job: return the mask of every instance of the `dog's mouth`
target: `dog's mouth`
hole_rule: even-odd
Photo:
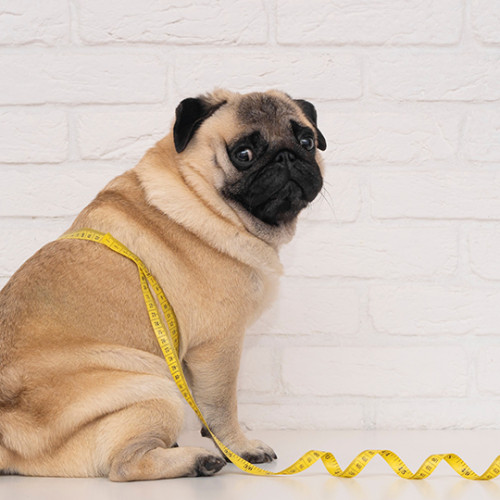
[[[292,221],[307,204],[307,202],[304,197],[304,190],[295,181],[291,180],[284,185],[280,190],[262,203],[256,206],[248,207],[249,211],[255,216],[264,222],[271,225],[277,225]]]
[[[323,183],[319,168],[315,165],[301,165],[290,167],[283,165],[270,165],[227,188],[224,194],[235,200],[254,216],[267,224],[276,226],[290,222],[315,198],[320,191]]]

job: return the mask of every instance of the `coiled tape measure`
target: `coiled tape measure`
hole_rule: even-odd
[[[178,356],[179,335],[176,317],[161,287],[139,258],[108,233],[106,234],[90,229],[84,229],[63,236],[59,239],[77,239],[91,241],[102,244],[133,261],[139,270],[141,288],[152,326],[174,381],[185,399],[208,430],[213,439],[220,449],[231,462],[243,471],[254,475],[267,476],[292,475],[304,471],[320,459],[329,473],[335,477],[352,478],[359,474],[375,455],[380,455],[399,477],[407,479],[425,479],[432,473],[442,460],[446,461],[461,477],[472,480],[488,480],[496,478],[500,473],[500,454],[482,475],[475,474],[457,454],[436,454],[429,456],[414,474],[394,452],[387,450],[364,450],[343,471],[332,453],[311,449],[290,466],[279,472],[268,471],[248,462],[225,446],[212,432],[190,393]],[[159,312],[151,291],[156,295],[166,320],[167,328]]]

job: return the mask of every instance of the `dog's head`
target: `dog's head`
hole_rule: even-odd
[[[173,136],[176,151],[199,169],[210,169],[212,182],[219,192],[236,210],[245,212],[266,225],[273,227],[285,226],[293,222],[301,210],[317,196],[323,185],[321,161],[318,150],[326,150],[326,141],[317,126],[316,110],[312,104],[303,100],[294,100],[282,92],[272,91],[261,93],[240,94],[219,90],[211,94],[183,100],[177,108]]]

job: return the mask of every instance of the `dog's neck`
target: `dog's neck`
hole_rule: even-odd
[[[189,164],[188,160],[182,161],[174,157],[175,151],[164,145],[169,136],[148,152],[134,169],[146,194],[148,202],[213,247],[255,268],[264,268],[273,273],[282,274],[282,267],[278,255],[276,242],[267,241],[250,231],[242,217],[219,195],[215,187],[195,168]]]

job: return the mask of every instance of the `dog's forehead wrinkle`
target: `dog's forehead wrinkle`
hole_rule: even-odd
[[[237,113],[240,120],[247,125],[259,124],[263,122],[274,122],[282,126],[289,116],[297,114],[292,104],[283,99],[278,98],[277,96],[256,93],[246,95],[239,104]]]

